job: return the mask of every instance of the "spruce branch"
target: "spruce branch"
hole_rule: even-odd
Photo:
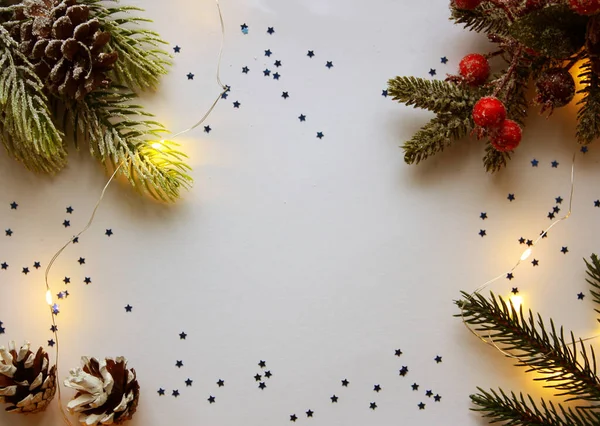
[[[136,95],[128,89],[113,87],[108,89],[95,91],[86,97],[84,102],[74,102],[63,106],[64,111],[63,120],[77,144],[81,139],[89,143],[92,154],[103,162],[107,168],[115,168],[122,164],[121,173],[126,176],[132,186],[138,190],[147,192],[155,198],[165,201],[173,201],[179,197],[180,188],[189,188],[192,178],[187,174],[190,168],[184,161],[186,155],[177,150],[178,145],[171,141],[162,140],[167,131],[161,124],[151,119],[152,115],[144,111],[142,107],[133,103]]]
[[[485,154],[483,160],[484,166],[487,172],[491,172],[491,173],[500,171],[502,168],[506,167],[508,160],[510,160],[510,152],[501,152],[497,150],[489,143],[486,145]]]
[[[596,254],[592,254],[590,260],[584,259],[587,267],[587,274],[588,278],[586,280],[592,287],[590,292],[596,304],[600,304],[600,259]],[[600,309],[595,309],[596,313],[600,313]],[[600,322],[600,319],[597,320]]]
[[[576,104],[581,106],[577,115],[578,121],[576,135],[579,142],[583,144],[588,144],[600,136],[600,78],[591,70],[591,63],[588,59],[581,68],[581,72],[579,76],[582,80],[583,88],[577,91],[585,96]]]
[[[416,108],[426,109],[436,113],[444,113],[465,110],[471,110],[473,106],[481,96],[477,91],[463,87],[454,83],[438,80],[431,80],[413,77],[396,77],[388,81],[388,94],[395,100]]]
[[[167,69],[171,64],[170,55],[161,48],[168,43],[160,38],[159,34],[140,26],[153,21],[147,19],[128,15],[132,12],[144,12],[142,8],[129,6],[109,7],[103,4],[107,1],[119,2],[117,0],[82,0],[92,11],[93,16],[99,20],[104,30],[111,34],[111,38],[108,44],[108,50],[117,52],[120,56],[111,73],[116,83],[122,85],[143,90],[154,89],[158,86],[160,77],[167,74]]]
[[[466,29],[478,32],[490,33],[500,35],[505,35],[509,33],[509,27],[510,21],[505,11],[488,2],[483,2],[475,9],[471,10],[451,8],[451,19],[457,24],[461,24]]]
[[[405,152],[405,162],[409,164],[417,163],[435,154],[444,150],[454,140],[460,139],[467,135],[473,126],[469,113],[464,117],[459,116],[452,114],[440,114],[424,126],[408,141],[404,143],[402,147]]]
[[[539,408],[530,395],[525,396],[521,393],[517,396],[513,391],[508,396],[501,388],[498,393],[494,390],[486,391],[478,387],[479,393],[469,396],[476,407],[473,411],[481,412],[484,418],[490,419],[490,423],[503,422],[505,426],[572,426],[597,425],[600,420],[600,416],[595,411],[567,408],[560,404],[555,405],[550,401],[541,400]]]
[[[518,313],[512,304],[508,304],[500,297],[492,293],[490,299],[478,294],[473,295],[463,292],[463,299],[457,302],[462,311],[463,320],[483,336],[488,337],[504,350],[514,355],[517,360],[517,366],[526,367],[528,372],[535,371],[542,376],[534,380],[546,381],[545,387],[555,388],[558,396],[567,396],[567,401],[582,400],[596,403],[600,402],[600,382],[597,376],[594,351],[592,347],[588,350],[582,340],[577,341],[571,332],[569,342],[566,341],[562,327],[557,331],[552,320],[548,332],[541,316],[534,317],[530,309],[527,317],[521,308]]]
[[[31,170],[40,172],[53,173],[59,171],[66,163],[66,152],[63,145],[61,132],[54,125],[44,92],[42,83],[32,70],[28,61],[19,51],[16,43],[5,28],[0,25],[0,111],[2,118],[0,122],[0,139],[9,153]]]

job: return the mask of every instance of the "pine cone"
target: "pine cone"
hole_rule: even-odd
[[[121,356],[115,360],[108,358],[101,362],[94,358],[82,357],[83,368],[71,370],[70,377],[65,380],[65,386],[77,390],[77,394],[67,405],[67,409],[71,414],[80,413],[79,422],[83,425],[89,426],[115,424],[120,424],[132,418],[136,410],[139,398],[139,386],[134,369],[127,369],[127,360]]]
[[[35,354],[30,350],[30,343],[25,343],[17,352],[14,342],[10,342],[8,350],[0,346],[0,402],[8,404],[6,411],[17,413],[35,413],[44,411],[55,395],[56,389],[56,365],[49,370],[49,357],[41,346]]]
[[[80,101],[89,93],[98,88],[108,86],[110,81],[105,73],[111,70],[118,57],[116,52],[103,52],[111,38],[110,33],[101,30],[98,19],[90,19],[90,11],[87,5],[78,4],[76,0],[24,0],[22,5],[15,13],[14,19],[21,22],[12,28],[11,34],[18,43],[21,51],[34,66],[35,71],[52,93],[68,98]]]

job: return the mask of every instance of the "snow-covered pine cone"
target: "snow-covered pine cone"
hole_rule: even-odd
[[[90,19],[90,10],[87,5],[78,4],[77,0],[24,0],[14,14],[14,20],[20,22],[11,29],[11,35],[19,44],[20,50],[34,66],[35,71],[50,91],[57,95],[80,101],[89,93],[98,88],[107,86],[111,83],[107,75],[118,59],[117,52],[106,52],[106,47],[111,38],[110,33],[102,30],[98,19]]]
[[[35,354],[30,349],[30,344],[26,343],[17,350],[14,342],[10,342],[8,349],[0,346],[0,402],[7,404],[6,411],[16,413],[35,413],[44,411],[55,395],[56,389],[56,366],[49,367],[49,355],[40,347]]]
[[[76,395],[67,405],[67,410],[73,414],[79,414],[79,421],[82,425],[91,426],[99,425],[120,424],[132,418],[137,408],[140,388],[136,378],[135,369],[127,369],[127,361],[124,357],[108,358],[100,362],[95,358],[82,357],[82,367],[70,371],[70,376],[65,380],[64,385],[77,391]]]

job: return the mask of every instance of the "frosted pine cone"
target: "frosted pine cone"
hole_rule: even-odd
[[[52,93],[72,99],[81,100],[96,88],[109,86],[110,82],[106,74],[111,70],[118,57],[117,52],[105,52],[111,35],[100,28],[100,22],[96,19],[90,19],[90,10],[87,5],[78,4],[77,0],[24,0],[21,7],[16,10],[14,20],[21,22],[12,28],[11,35],[19,44],[19,48],[34,66],[35,71]]]
[[[125,358],[119,357],[115,360],[108,358],[100,362],[95,358],[82,357],[83,367],[71,370],[70,377],[65,380],[64,385],[77,391],[76,395],[67,405],[67,409],[71,414],[79,413],[79,422],[83,425],[89,426],[115,424],[120,424],[132,418],[136,410],[139,398],[139,385],[136,379],[135,369],[127,369],[127,362]]]
[[[56,389],[56,366],[49,367],[49,358],[47,353],[40,347],[35,354],[30,349],[30,343],[25,343],[17,352],[14,342],[10,342],[8,349],[0,346],[0,402],[8,404],[6,411],[16,413],[35,413],[44,411],[55,395]]]

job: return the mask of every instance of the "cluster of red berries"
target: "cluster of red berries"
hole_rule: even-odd
[[[475,124],[485,131],[490,138],[490,142],[495,149],[502,152],[514,150],[519,144],[521,140],[521,129],[519,125],[512,120],[506,118],[506,109],[503,103],[495,97],[482,97],[475,105],[472,113]],[[483,55],[474,53],[465,56],[461,61],[459,65],[459,73],[465,83],[474,86],[478,86],[484,83],[489,78],[490,72],[490,67],[487,58]]]
[[[575,12],[582,15],[593,15],[600,12],[600,0],[569,0],[569,7]],[[465,10],[472,10],[479,6],[484,0],[453,0],[454,7]],[[526,5],[526,10],[535,10],[541,8],[543,5],[543,1],[539,0],[527,0]]]

